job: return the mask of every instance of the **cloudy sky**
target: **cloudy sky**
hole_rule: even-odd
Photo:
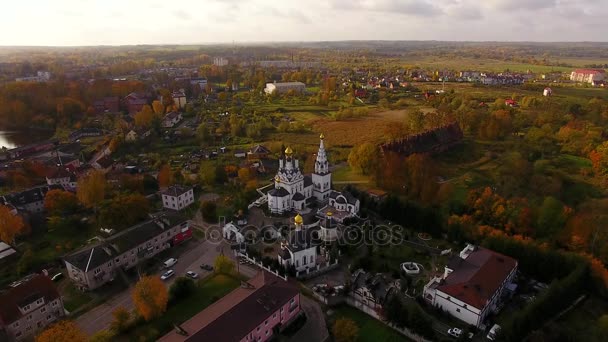
[[[436,40],[517,41],[608,41],[608,0],[179,0],[175,1],[159,0],[9,0],[3,7],[3,17],[0,23],[0,45],[84,45],[173,44],[225,42],[354,40]]]

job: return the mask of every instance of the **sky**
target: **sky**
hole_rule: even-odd
[[[3,17],[0,23],[0,45],[35,45],[52,46],[101,45],[233,43],[284,41],[393,40],[507,41],[608,41],[608,0],[176,0],[12,0],[3,5]]]

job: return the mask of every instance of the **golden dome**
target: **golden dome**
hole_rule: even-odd
[[[327,212],[326,216],[330,217],[334,214],[330,211],[328,212]]]
[[[299,213],[295,216],[294,220],[295,224],[299,225],[303,224],[303,218]]]
[[[324,135],[322,132],[320,135],[320,139],[324,139]]]
[[[280,182],[280,178],[277,174],[275,177],[275,181],[278,182]]]
[[[286,155],[291,155],[293,154],[293,150],[289,147],[287,147],[284,152],[285,152]]]

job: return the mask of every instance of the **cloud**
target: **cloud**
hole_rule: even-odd
[[[559,3],[558,0],[486,0],[486,4],[495,9],[502,10],[536,10],[553,8],[557,7]]]
[[[443,13],[443,10],[434,3],[437,3],[427,0],[354,0],[350,1],[340,0],[330,0],[330,7],[339,10],[355,10],[372,11],[390,13],[394,13],[412,16],[430,17],[439,15]]]
[[[185,11],[180,9],[181,10],[176,10],[172,11],[173,16],[181,20],[191,20],[192,18],[192,17],[189,13]]]

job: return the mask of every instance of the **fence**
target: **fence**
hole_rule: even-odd
[[[331,264],[327,263],[323,268],[320,264],[316,265],[316,269],[310,270],[312,269],[306,269],[306,271],[300,271],[296,272],[296,278],[300,280],[303,280],[312,278],[337,268],[338,266],[338,260],[336,259],[333,264]]]
[[[351,306],[363,312],[376,319],[395,330],[407,337],[415,341],[420,342],[432,342],[412,332],[406,328],[401,328],[397,327],[392,324],[387,322],[372,308],[349,295],[346,299],[346,303]]]
[[[255,265],[273,274],[278,277],[283,279],[287,282],[287,278],[286,274],[285,276],[279,274],[278,271],[273,270],[266,266],[261,261],[257,261],[255,257],[251,257],[246,253],[237,252],[235,251],[236,256],[244,258]]]

